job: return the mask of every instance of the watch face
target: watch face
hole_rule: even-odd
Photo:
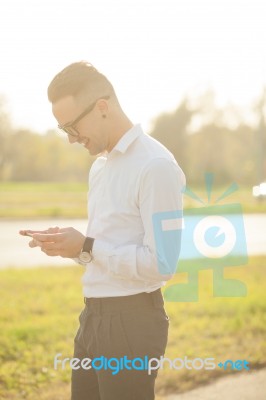
[[[79,258],[81,262],[88,263],[92,261],[92,255],[90,253],[86,252],[81,252]]]

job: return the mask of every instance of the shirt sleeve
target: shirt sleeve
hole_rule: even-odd
[[[180,247],[182,224],[182,195],[185,184],[185,176],[175,160],[171,160],[163,158],[154,159],[145,167],[140,176],[139,193],[139,208],[144,230],[143,245],[132,244],[115,247],[109,243],[95,239],[92,252],[94,258],[97,263],[104,264],[107,268],[108,273],[121,279],[140,280],[152,282],[164,281],[170,279],[175,271],[177,265]]]

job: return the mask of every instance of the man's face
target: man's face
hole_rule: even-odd
[[[79,135],[77,136],[72,136],[68,133],[68,138],[70,143],[78,142],[83,145],[89,151],[91,155],[96,155],[108,149],[109,143],[109,138],[107,132],[106,121],[102,118],[102,114],[100,106],[105,106],[99,103],[106,100],[99,100],[90,112],[77,122],[73,127],[73,131]],[[76,99],[72,96],[67,96],[52,104],[53,113],[59,124],[61,126],[68,124],[77,119],[91,103],[82,105],[76,101]]]

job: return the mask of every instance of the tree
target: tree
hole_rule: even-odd
[[[9,140],[13,130],[10,119],[6,110],[6,102],[4,97],[0,95],[0,180],[5,180],[8,175],[9,152],[10,147],[9,145],[10,140]]]
[[[194,112],[188,108],[188,104],[187,99],[184,99],[178,108],[174,112],[161,114],[155,121],[151,134],[155,138],[161,142],[166,147],[171,151],[182,168],[186,169],[188,159],[187,148],[188,137],[187,132],[187,128],[191,120],[192,116]]]

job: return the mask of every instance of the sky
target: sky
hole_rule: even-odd
[[[56,126],[47,97],[47,88],[54,75],[70,63],[81,60],[87,60],[108,77],[116,91],[123,109],[133,122],[137,123],[141,122],[145,129],[149,130],[155,117],[162,112],[174,110],[186,95],[196,98],[207,90],[213,90],[216,94],[217,105],[234,104],[246,108],[260,96],[266,83],[266,1],[260,0],[76,0],[0,0],[0,94],[5,96],[8,110],[16,126],[28,127],[41,133]]]

